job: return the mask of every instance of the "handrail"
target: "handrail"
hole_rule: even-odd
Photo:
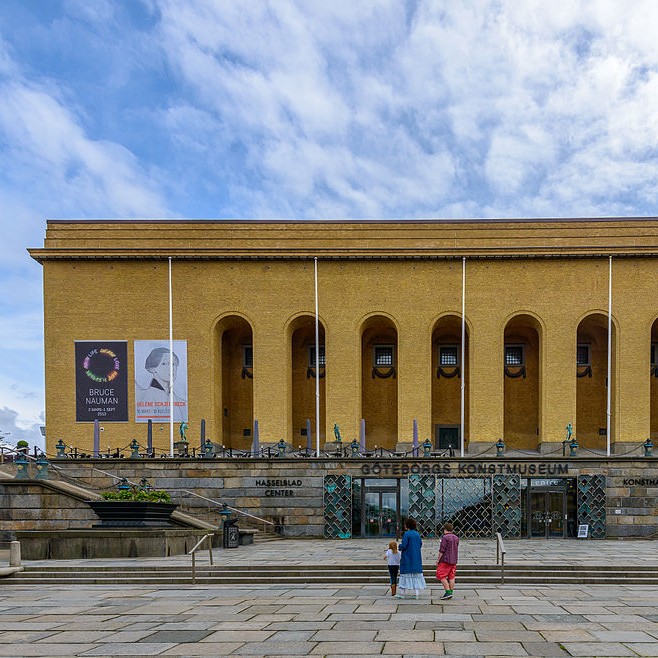
[[[224,509],[228,509],[237,513],[257,520],[267,525],[276,526],[276,524],[272,522],[257,516],[229,506],[226,504],[200,495],[188,490],[182,490],[183,492],[202,499],[222,507]]]
[[[125,479],[128,483],[134,486],[139,486],[138,484],[126,478],[114,475],[101,469],[95,468],[97,467],[91,466],[92,470],[103,474],[120,481]]]
[[[204,541],[214,536],[214,533],[210,533],[203,536],[197,543],[188,553],[192,558],[192,585],[195,585],[196,579],[196,551]],[[213,564],[212,543],[213,541],[209,541],[208,547],[210,563],[212,567]]]
[[[28,460],[37,461],[37,458],[29,454],[26,450],[15,448],[11,448],[7,446],[3,446],[0,450],[0,452],[4,458],[5,450],[8,454],[19,455],[24,455]],[[40,454],[45,455],[43,452]]]
[[[504,580],[505,574],[504,570],[505,566],[505,557],[506,551],[502,537],[499,531],[496,534],[497,543],[496,556],[496,562],[497,566],[500,562],[501,568],[501,584],[504,584]]]

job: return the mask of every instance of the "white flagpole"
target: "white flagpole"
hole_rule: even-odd
[[[608,335],[607,358],[607,395],[606,424],[606,454],[610,457],[611,451],[611,391],[612,385],[611,376],[612,336],[612,255],[609,258],[609,275],[608,298]]]
[[[460,399],[460,456],[464,458],[464,435],[465,413],[465,296],[466,274],[466,257],[462,258],[462,290],[461,331],[461,376]]]
[[[316,425],[316,457],[320,457],[320,377],[319,354],[320,349],[319,340],[319,316],[318,293],[318,260],[316,256],[314,259],[314,284],[315,306],[315,392],[316,398],[315,403]]]
[[[168,261],[169,309],[169,380],[170,384],[169,399],[170,429],[170,456],[174,457],[174,389],[173,366],[174,357],[173,346],[173,306],[172,283],[172,258],[169,256]]]

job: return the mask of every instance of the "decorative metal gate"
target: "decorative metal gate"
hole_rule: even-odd
[[[352,486],[351,475],[325,475],[323,488],[324,518],[324,539],[345,539],[351,537],[352,515]]]
[[[492,537],[492,482],[490,477],[483,478],[437,478],[437,488],[436,527],[440,535],[444,522],[451,522],[454,526],[456,533],[463,537]]]
[[[579,475],[577,480],[578,498],[577,506],[578,524],[587,524],[590,528],[590,536],[594,539],[604,539],[606,535],[606,479],[605,475],[599,474],[594,475]]]
[[[432,475],[418,475],[414,474],[409,477],[409,516],[417,521],[417,529],[422,537],[434,537],[436,529],[435,511],[436,487],[435,477]]]
[[[493,533],[499,532],[503,538],[521,537],[521,481],[519,475],[494,475],[492,488],[493,494],[493,507],[492,511],[493,525]]]
[[[424,537],[437,537],[441,535],[444,522],[452,522],[458,535],[466,537],[492,537],[497,531],[507,538],[521,536],[521,498],[520,475],[497,475],[481,478],[444,478],[425,475],[410,475],[409,480],[409,516],[416,520],[419,533]]]

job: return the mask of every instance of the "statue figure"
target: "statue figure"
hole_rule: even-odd
[[[340,442],[342,441],[340,432],[339,428],[337,424],[334,424],[333,431],[334,429],[334,434],[336,442]]]
[[[188,428],[188,424],[184,421],[180,423],[180,427],[179,431],[180,435],[180,440],[183,441],[187,441],[186,436],[186,431]]]
[[[572,425],[570,422],[566,427],[567,435],[565,441],[566,442],[570,442],[572,437]]]

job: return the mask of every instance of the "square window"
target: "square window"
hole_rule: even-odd
[[[394,364],[394,345],[376,345],[374,348],[374,367],[392,367]]]
[[[577,344],[577,366],[591,366],[591,346],[588,344]]]
[[[253,368],[253,345],[243,345],[242,350],[242,364],[244,368]]]
[[[525,365],[524,354],[524,345],[505,345],[505,366],[521,366]]]
[[[459,366],[459,360],[460,358],[458,345],[439,345],[439,366]]]
[[[309,345],[309,358],[308,367],[316,367],[316,362],[315,345]],[[319,357],[319,367],[325,367],[326,363],[325,358],[325,346],[320,344]]]

